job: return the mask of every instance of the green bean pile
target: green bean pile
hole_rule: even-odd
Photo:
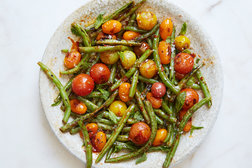
[[[192,125],[192,114],[205,104],[210,108],[212,104],[211,96],[208,87],[200,70],[203,65],[190,48],[190,40],[186,36],[188,24],[184,23],[179,33],[176,33],[176,28],[170,19],[165,19],[162,23],[158,23],[156,15],[151,12],[136,12],[146,0],[142,1],[136,4],[132,1],[126,4],[112,14],[106,16],[102,13],[97,17],[94,23],[86,27],[76,23],[71,24],[71,30],[74,36],[79,36],[81,40],[75,41],[69,37],[73,44],[70,50],[64,48],[62,52],[66,54],[64,62],[67,69],[59,73],[70,76],[69,81],[63,86],[58,78],[47,66],[40,62],[38,64],[48,77],[56,86],[59,90],[59,94],[55,99],[52,106],[57,106],[61,104],[61,109],[64,113],[63,126],[59,128],[64,133],[75,134],[79,132],[84,144],[86,155],[86,167],[92,167],[92,152],[100,152],[94,163],[99,163],[106,154],[105,163],[114,163],[136,158],[136,165],[147,160],[147,153],[157,151],[167,153],[163,164],[163,168],[169,167],[180,141],[181,135],[193,130],[203,128]],[[126,149],[129,153],[116,157],[111,157],[116,153]],[[200,101],[196,90],[203,92],[204,96]],[[70,123],[69,117],[74,118]]]

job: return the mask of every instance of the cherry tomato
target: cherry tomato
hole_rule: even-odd
[[[140,36],[140,34],[136,32],[132,31],[126,31],[125,33],[124,31],[123,38],[123,39],[128,40],[132,40],[139,36]]]
[[[76,76],[73,80],[72,85],[72,89],[74,93],[80,96],[85,96],[91,93],[94,88],[94,82],[93,80],[89,75],[85,74],[80,74]]]
[[[191,130],[192,124],[192,118],[190,118],[183,129],[184,132],[189,132]],[[187,111],[188,110],[181,110],[179,113],[179,119],[181,122],[183,118]]]
[[[121,30],[122,25],[119,21],[115,20],[110,20],[106,22],[102,25],[102,31],[107,34],[114,34],[120,32]]]
[[[182,73],[175,72],[175,75],[176,79],[180,80],[184,78],[185,76],[185,74],[180,74]]]
[[[177,72],[182,74],[186,74],[192,71],[194,63],[194,59],[193,58],[190,54],[184,53],[180,53],[176,55],[174,61],[174,68],[176,72],[177,70]]]
[[[139,12],[137,15],[136,19],[137,19],[138,26],[140,29],[147,30],[151,30],[157,23],[157,18],[155,14],[149,11],[142,11],[144,12]]]
[[[77,99],[72,99],[70,102],[71,107],[71,111],[78,114],[85,114],[87,110],[87,108],[85,104],[81,102]]]
[[[163,144],[164,141],[167,135],[167,130],[165,129],[158,129],[154,140],[153,142],[153,146],[161,146],[159,145]]]
[[[151,133],[150,127],[145,123],[143,122],[140,122],[133,124],[130,130],[129,135],[129,140],[130,140],[137,145],[142,145],[144,144],[149,140]]]
[[[147,78],[151,78],[157,74],[158,70],[156,65],[154,61],[152,60],[148,60],[147,58],[147,60],[140,64],[140,69],[139,67],[140,71],[140,74],[143,76]]]
[[[158,52],[160,57],[160,60],[162,64],[168,64],[170,63],[171,53],[171,48],[170,44],[165,41],[161,41],[159,44],[158,48]]]
[[[106,143],[106,134],[103,132],[97,132],[97,133],[93,139],[92,140],[92,144],[94,148],[95,148],[97,152],[100,152],[102,150]]]
[[[81,55],[78,49],[78,43],[74,41],[74,40],[69,37],[68,37],[71,41],[72,42],[72,46],[70,52],[66,54],[64,61],[64,65],[68,68],[70,69],[76,67],[74,66],[78,65],[81,59]]]
[[[106,65],[101,63],[98,63],[92,66],[90,71],[90,75],[93,79],[95,83],[99,84],[106,83],[108,80],[110,76],[110,72],[109,68]]]
[[[134,47],[134,53],[139,57],[148,49],[150,49],[150,47],[146,42],[142,42],[141,45],[142,46],[138,46]]]
[[[199,101],[199,96],[198,94],[195,90],[190,88],[188,88],[181,90],[181,93],[184,92],[186,93],[185,104],[184,102],[183,109],[186,110],[190,108]]]
[[[166,18],[168,19],[163,20],[161,24],[160,25],[160,35],[163,40],[166,40],[168,36],[171,36],[173,29],[173,24],[170,18]]]
[[[87,130],[89,134],[89,137],[92,138],[94,134],[95,135],[97,133],[98,129],[98,125],[95,123],[88,123],[86,126]]]
[[[97,42],[99,40],[110,39],[114,39],[115,40],[116,39],[116,35],[112,35],[106,34],[102,32],[98,33],[98,34],[96,38]]]
[[[175,47],[180,51],[182,51],[190,47],[190,42],[189,38],[183,35],[179,35],[181,36],[177,36],[175,39]]]
[[[122,83],[119,88],[119,95],[120,99],[124,102],[126,102],[130,100],[129,96],[129,92],[131,85],[132,84],[126,83]]]
[[[103,63],[108,64],[113,64],[117,62],[119,58],[119,54],[115,51],[107,51],[109,52],[104,52],[100,53],[100,58]]]
[[[121,101],[115,101],[109,106],[109,110],[113,112],[116,116],[121,117],[124,115],[127,109],[127,107],[125,103]]]
[[[121,63],[125,69],[129,69],[134,65],[136,60],[136,56],[134,52],[130,51],[123,51],[122,53],[121,51],[120,57]]]
[[[157,82],[153,84],[151,88],[151,92],[154,97],[159,98],[163,97],[164,96],[166,92],[166,88],[164,84],[160,82]]]
[[[148,92],[146,95],[147,100],[151,102],[149,103],[151,103],[153,108],[157,109],[161,107],[162,103],[162,99],[159,98],[155,98],[151,92]]]

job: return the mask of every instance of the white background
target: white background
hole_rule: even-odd
[[[84,164],[68,152],[59,142],[51,130],[43,112],[40,102],[39,93],[39,68],[36,63],[41,60],[43,53],[50,38],[56,29],[69,14],[85,3],[85,0],[0,0],[0,92],[1,96],[0,101],[0,127],[1,131],[0,138],[0,168],[7,168],[21,167],[30,168],[58,168],[77,168],[84,167]],[[199,149],[187,160],[178,167],[189,168],[221,168],[225,167],[234,168],[241,167],[243,168],[252,167],[252,137],[251,133],[252,125],[252,91],[251,87],[252,77],[252,25],[251,21],[252,11],[252,0],[173,0],[179,5],[197,19],[206,30],[217,47],[221,58],[224,74],[224,93],[222,105],[217,121],[213,129]]]

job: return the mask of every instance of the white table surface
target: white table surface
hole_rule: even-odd
[[[56,137],[51,130],[47,121],[40,103],[39,90],[39,68],[36,63],[41,60],[43,53],[50,38],[56,29],[67,16],[76,9],[86,2],[84,0],[0,0],[0,91],[1,95],[0,108],[1,106],[0,121],[1,134],[0,143],[0,168],[7,168],[21,167],[28,168],[58,168],[76,168],[85,167],[83,163],[72,155],[61,145]],[[224,93],[222,105],[217,121],[213,129],[199,149],[188,159],[177,167],[194,168],[222,168],[224,167],[235,168],[239,167],[246,168],[252,167],[252,137],[251,133],[252,125],[252,91],[251,87],[252,77],[252,24],[251,20],[252,12],[252,0],[174,0],[177,4],[183,8],[198,20],[208,33],[217,47],[221,58],[224,74]]]

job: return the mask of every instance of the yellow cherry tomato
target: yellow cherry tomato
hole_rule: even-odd
[[[140,69],[139,67],[140,71],[140,74],[145,77],[147,78],[151,78],[157,74],[158,70],[156,65],[154,61],[152,60],[146,60],[146,61],[140,64]]]
[[[124,52],[120,52],[120,59],[122,64],[125,69],[129,69],[134,65],[136,60],[136,56],[134,52],[130,51],[122,51]]]
[[[158,129],[154,140],[153,142],[153,146],[161,146],[159,145],[163,144],[164,141],[167,135],[167,130],[165,129]]]
[[[181,36],[177,36],[175,39],[175,47],[180,51],[182,51],[190,47],[190,42],[189,38],[183,35],[179,35]]]
[[[157,18],[155,14],[149,11],[142,11],[144,12],[139,12],[137,15],[137,19],[136,17],[138,25],[138,26],[140,29],[147,30],[151,30],[157,23]]]
[[[100,53],[100,58],[103,63],[108,64],[113,64],[117,62],[119,58],[119,56],[117,52],[113,51],[107,51],[109,52],[104,52]]]
[[[127,107],[125,103],[121,101],[115,101],[109,106],[109,110],[113,112],[116,116],[121,117],[124,115],[127,109]]]

